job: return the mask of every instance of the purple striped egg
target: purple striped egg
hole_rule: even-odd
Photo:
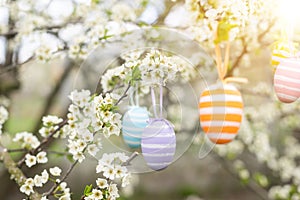
[[[277,68],[274,77],[274,84],[275,92],[279,100],[285,103],[290,103],[296,101],[300,96],[300,60],[294,59],[285,59],[280,62],[280,63]]]
[[[170,165],[173,160],[176,148],[176,138],[173,126],[170,122],[165,119],[159,118],[149,119],[149,124],[144,130],[142,135],[141,144],[142,153],[147,164],[150,168],[157,171],[164,169]]]

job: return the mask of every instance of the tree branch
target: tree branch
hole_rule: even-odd
[[[139,153],[135,151],[135,153],[134,151],[130,157],[129,157],[127,161],[122,164],[122,166],[126,166],[130,165],[130,162],[136,158],[139,154]]]
[[[247,47],[248,47],[244,40],[245,39],[242,39],[243,47],[243,48],[240,54],[237,58],[232,66],[228,71],[225,78],[232,76],[233,72],[235,69],[236,68],[237,68],[242,60],[242,59],[247,52]]]
[[[127,93],[131,86],[129,83],[123,94],[115,104],[115,106],[119,104],[122,100],[123,99],[127,96]]]
[[[57,129],[56,129],[52,132],[45,138],[44,139],[40,144],[39,146],[34,149],[33,148],[30,152],[30,154],[34,155],[38,153],[43,147],[49,143],[55,134],[59,131],[60,131],[61,128],[63,128],[63,126],[67,124],[68,120],[66,118],[63,122],[58,125]],[[22,159],[18,162],[18,167],[20,167],[24,164],[25,160],[25,154]]]
[[[24,184],[27,178],[24,174],[21,169],[17,167],[17,165],[13,160],[9,154],[7,150],[0,146],[0,162],[1,160],[4,164],[5,168],[6,168],[13,179],[20,187]],[[40,200],[42,195],[35,191],[34,192],[30,194],[29,198],[33,200]]]
[[[264,200],[268,200],[268,192],[260,187],[251,179],[250,178],[250,182],[246,185],[248,189],[255,193],[260,199]],[[222,157],[216,154],[215,154],[214,158],[221,162],[222,165],[229,174],[236,179],[240,180],[240,179],[237,175],[231,168],[229,162]]]
[[[66,26],[70,24],[74,24],[82,22],[81,21],[81,19],[75,19],[71,21],[69,21],[60,25],[54,25],[37,27],[32,31],[44,31],[48,32],[49,31],[51,32],[56,29],[60,29],[65,27]],[[12,39],[19,34],[19,32],[15,30],[13,30],[9,31],[10,32],[0,34],[0,36],[6,37],[8,39]]]
[[[78,161],[77,159],[69,168],[65,175],[64,175],[60,181],[55,183],[50,189],[49,191],[44,194],[44,195],[48,197],[49,195],[53,195],[54,192],[59,185],[66,180],[66,179],[70,174],[73,170],[76,165],[77,165]]]
[[[240,54],[235,61],[231,68],[229,69],[227,74],[225,78],[231,76],[232,76],[233,72],[239,65],[242,60],[242,59],[247,52],[248,54],[247,48],[248,46],[245,41],[244,38],[242,38],[243,48]],[[269,25],[267,29],[262,32],[258,37],[258,39],[257,39],[259,43],[262,43],[262,41],[266,34],[269,33],[270,29],[274,26],[275,22],[275,20],[273,20]]]
[[[40,128],[42,121],[41,122],[42,117],[47,115],[52,106],[57,95],[64,83],[68,76],[70,72],[73,68],[75,63],[72,60],[68,59],[67,59],[65,63],[65,69],[57,83],[50,93],[49,93],[45,104],[36,124],[33,130],[34,133],[38,132],[38,131]]]

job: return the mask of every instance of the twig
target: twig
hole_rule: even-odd
[[[275,25],[276,21],[277,20],[273,19],[266,30],[261,33],[258,38],[258,41],[261,42],[262,42],[264,36],[269,32],[271,28]]]
[[[122,100],[123,99],[127,96],[127,92],[128,92],[131,86],[129,83],[123,94],[115,104],[115,106],[119,104]]]
[[[250,181],[247,185],[246,183],[246,187],[257,195],[260,199],[264,200],[268,200],[268,192],[265,190],[257,186],[257,185],[254,181],[250,179]],[[218,159],[219,162],[220,160],[223,167],[224,165],[225,170],[233,177],[239,180],[241,179],[232,171],[231,167],[228,166],[229,164],[224,158],[216,154],[215,154],[214,158]]]
[[[3,148],[0,144],[0,162],[1,160],[4,164],[5,168],[6,168],[13,179],[20,187],[24,184],[27,178],[24,174],[21,169],[17,167],[17,165],[11,157],[8,152],[7,149]],[[41,199],[41,195],[38,192],[34,191],[34,192],[30,194],[29,198],[33,200],[39,200]]]
[[[247,52],[248,52],[247,49],[248,47],[244,40],[245,39],[242,39],[243,47],[242,51],[235,61],[231,68],[229,69],[225,78],[228,77],[232,76],[233,72],[235,69],[236,68],[237,68],[242,60],[242,59]]]
[[[54,195],[53,194],[53,193],[60,184],[66,180],[66,179],[73,170],[76,165],[77,165],[78,161],[77,159],[69,168],[65,175],[64,175],[60,181],[55,183],[50,189],[49,191],[44,194],[44,196]]]
[[[67,178],[73,170],[76,165],[78,164],[78,160],[76,160],[70,167],[66,173],[59,182],[57,182],[51,187],[49,191],[44,194],[46,196],[53,195],[53,193],[60,184],[67,179]],[[126,89],[123,94],[115,104],[115,106],[119,104],[121,100],[127,96],[127,93],[130,87],[130,85],[129,83]],[[134,152],[130,157],[124,164],[128,165],[138,154],[137,152]],[[86,151],[87,147],[85,147],[83,151],[83,154]],[[52,135],[51,137],[56,133],[52,134],[50,135]]]
[[[30,154],[34,155],[38,153],[36,152],[39,152],[43,147],[44,146],[49,143],[52,138],[63,126],[67,124],[68,120],[66,119],[58,125],[58,127],[45,138],[44,139],[40,144],[39,146],[34,149],[30,151]],[[22,159],[18,162],[18,167],[20,167],[24,164],[25,160],[25,154]]]
[[[47,150],[47,153],[50,154],[63,155],[72,155],[70,153],[64,152],[55,151],[51,150]]]
[[[139,153],[135,151],[128,159],[127,161],[122,164],[122,166],[126,166],[130,165],[130,162],[136,158],[139,154]]]
[[[23,148],[18,148],[20,149],[7,149],[7,152],[10,153],[15,153],[22,152],[26,152],[27,150]]]
[[[50,31],[54,29],[60,29],[64,27],[69,24],[73,24],[80,23],[81,19],[76,19],[72,21],[70,21],[68,22],[60,25],[56,25],[46,26],[37,27],[32,31],[40,31],[44,30],[46,31]],[[18,32],[13,30],[11,31],[6,33],[0,34],[0,36],[6,37],[7,39],[11,39],[15,37],[18,33]]]
[[[242,38],[243,48],[239,56],[238,56],[236,60],[228,72],[226,77],[232,76],[233,70],[234,72],[235,68],[237,68],[245,54],[248,53],[247,49],[248,47],[246,43],[245,42],[244,38]],[[258,37],[258,42],[262,43],[262,41],[264,37],[270,30],[274,25],[275,24],[275,20],[273,20],[269,25],[267,29],[262,32]]]
[[[109,93],[113,92],[114,90],[119,89],[125,86],[124,84],[120,84],[116,86],[112,89],[110,90],[109,90],[104,93],[103,92],[103,96],[104,96]]]
[[[14,69],[19,67],[20,66],[30,62],[32,59],[33,61],[34,56],[32,56],[25,61],[21,63],[12,64],[7,66],[4,65],[2,68],[1,72],[0,70],[0,75],[1,75],[10,71]]]
[[[73,68],[74,67],[74,63],[72,60],[68,59],[67,58],[65,65],[66,66],[65,69],[57,83],[48,96],[44,107],[43,110],[38,118],[38,120],[33,130],[34,133],[38,132],[39,129],[41,125],[41,120],[43,116],[47,115],[52,106],[54,102],[54,100],[64,83],[68,76],[70,72]]]

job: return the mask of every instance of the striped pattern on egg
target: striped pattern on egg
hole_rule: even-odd
[[[173,126],[170,122],[164,119],[150,119],[150,123],[144,130],[142,139],[141,143],[142,153],[145,160],[147,164],[151,169],[156,170],[161,170],[169,166],[173,160],[174,155],[176,150],[176,138]]]
[[[274,78],[274,84],[275,92],[279,100],[285,103],[290,103],[296,101],[300,96],[300,60],[294,59],[284,59],[278,66],[275,73]]]
[[[144,107],[132,106],[124,115],[122,121],[122,135],[125,143],[131,148],[140,148],[142,135],[144,128],[148,125],[149,115],[147,109]]]
[[[280,62],[286,58],[290,57],[290,53],[288,51],[282,50],[273,50],[272,55],[271,61],[271,65],[276,68],[280,63]]]
[[[223,85],[219,83],[208,88],[203,91],[200,97],[199,105],[200,123],[203,130],[208,138],[213,142],[217,144],[225,144],[231,142],[236,136],[240,127],[242,119],[243,111],[243,103],[242,98],[240,93],[233,85],[227,84]]]

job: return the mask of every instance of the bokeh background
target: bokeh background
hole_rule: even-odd
[[[299,190],[297,182],[293,176],[283,180],[282,174],[291,173],[299,174],[299,132],[300,128],[299,117],[300,106],[298,102],[291,105],[284,105],[278,102],[273,92],[273,70],[270,66],[271,46],[266,44],[262,49],[250,51],[244,56],[236,69],[232,74],[248,78],[249,84],[239,85],[245,104],[245,110],[244,123],[236,142],[224,147],[216,148],[203,159],[199,159],[198,153],[204,142],[203,132],[199,129],[188,134],[192,142],[187,151],[175,162],[163,171],[137,174],[134,178],[131,186],[123,190],[121,199],[129,199],[146,200],[150,199],[165,200],[171,199],[176,200],[217,200],[221,199],[232,200],[240,199],[249,200],[271,198],[270,191],[273,186],[289,184]],[[2,143],[10,148],[18,148],[15,144],[10,143],[13,135],[19,132],[26,131],[37,133],[40,126],[42,116],[49,114],[65,117],[70,102],[67,96],[74,88],[82,83],[89,83],[89,73],[78,76],[82,61],[58,57],[53,58],[50,62],[26,61],[35,52],[37,44],[32,40],[25,38],[19,51],[19,62],[27,62],[12,69],[0,73],[1,94],[9,98],[10,102],[9,110],[10,118],[4,126],[6,134],[1,137]],[[184,7],[185,1],[154,0],[149,2],[138,18],[146,24],[176,27],[181,31],[183,26],[189,20]],[[77,167],[72,175],[67,180],[74,193],[74,199],[80,199],[85,186],[94,182],[96,160],[90,159]],[[23,199],[15,182],[11,181],[5,168],[0,164],[0,199],[7,200]],[[198,72],[208,80],[194,79],[189,83],[195,90],[200,95],[204,81],[213,82],[217,79],[217,72],[213,65],[209,65],[206,69],[199,67]],[[53,20],[60,20],[63,13],[71,12],[66,5],[81,1],[53,0],[48,10]],[[6,52],[6,37],[0,36],[0,59],[1,67],[5,66],[9,56]],[[110,151],[114,150],[110,143],[118,144],[123,142],[121,138],[112,138],[113,141],[103,141],[103,150]],[[270,169],[270,163],[265,158],[272,154],[283,166],[278,165],[278,170]],[[66,158],[50,155],[63,169],[67,168],[69,162]],[[50,148],[55,149],[64,145],[63,141],[58,141]],[[205,43],[202,48],[210,55],[211,51]],[[6,13],[0,11],[3,19],[0,23],[5,23]],[[93,89],[98,87],[92,83],[86,87]],[[12,155],[16,159],[22,154],[16,153]],[[237,46],[233,48],[232,52],[240,50]],[[287,199],[298,200],[291,195]],[[55,43],[48,35],[45,40],[50,40]],[[29,175],[34,172],[25,171],[25,174]],[[182,122],[189,116],[182,116]],[[185,91],[176,88],[185,95]],[[185,109],[194,109],[192,105]],[[188,104],[188,99],[182,103]],[[39,171],[38,167],[32,171]],[[191,50],[191,54],[196,53]],[[171,104],[166,106],[171,108]],[[197,112],[196,107],[193,112]]]

